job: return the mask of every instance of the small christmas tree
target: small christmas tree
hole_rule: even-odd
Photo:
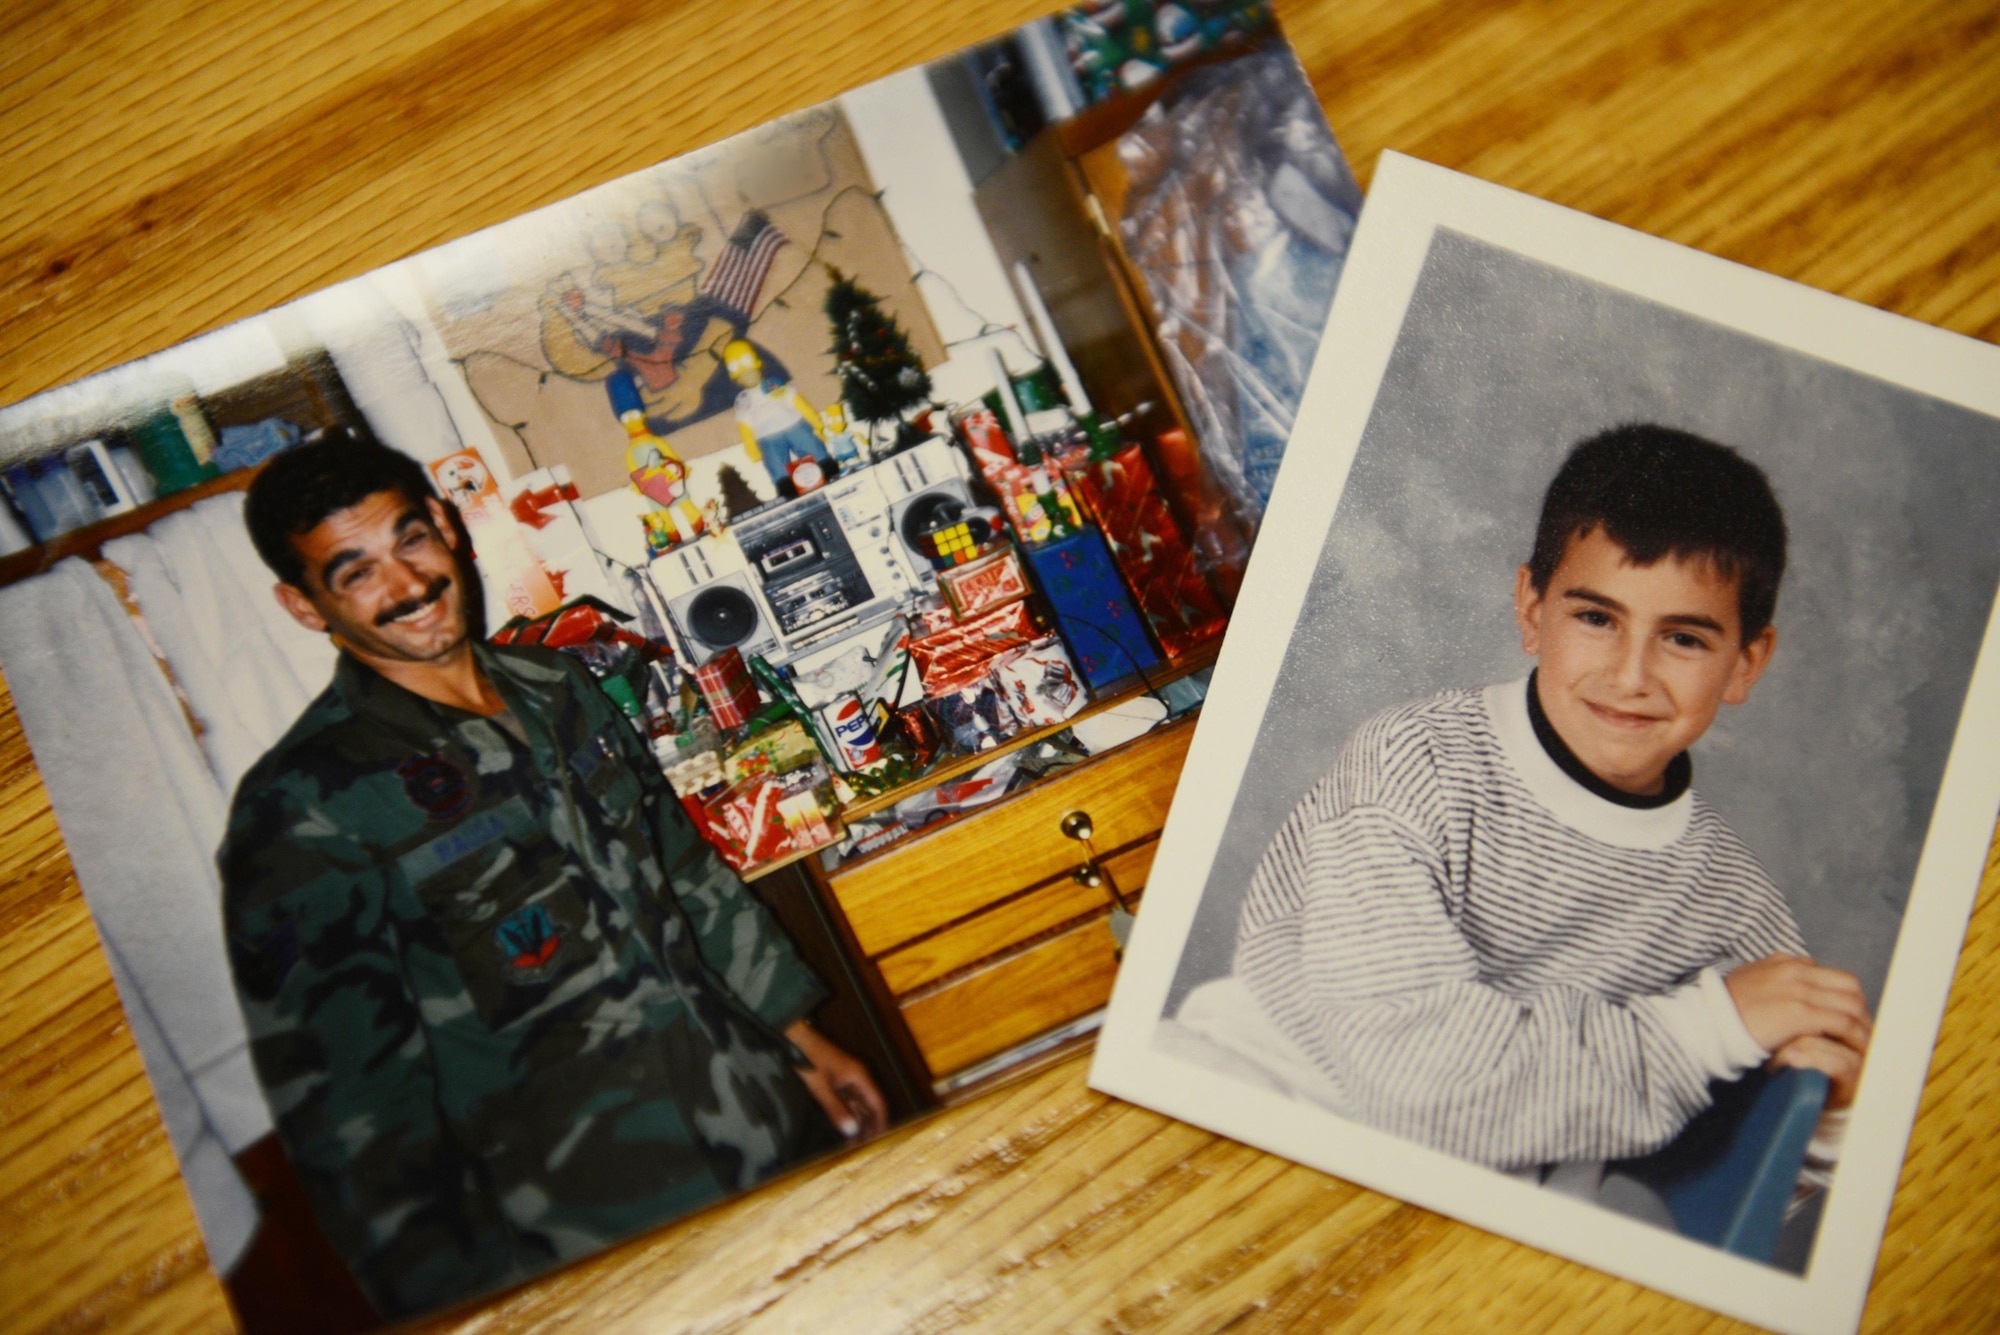
[[[718,468],[717,476],[725,522],[732,521],[739,516],[756,508],[762,503],[747,481],[732,465],[724,464]]]
[[[881,299],[835,269],[831,271],[833,282],[824,304],[833,339],[832,351],[845,402],[856,419],[873,424],[899,418],[903,412],[928,401],[931,386],[929,378],[899,323],[881,309]]]

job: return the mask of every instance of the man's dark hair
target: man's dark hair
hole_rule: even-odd
[[[305,566],[291,540],[310,531],[326,518],[379,492],[396,491],[418,507],[434,495],[422,466],[406,455],[382,445],[358,428],[339,427],[313,433],[298,445],[275,456],[252,483],[245,504],[245,521],[258,554],[282,582],[304,589]]]
[[[1707,559],[1722,576],[1738,579],[1741,638],[1745,644],[1771,623],[1786,562],[1787,532],[1783,514],[1764,472],[1731,448],[1681,430],[1650,424],[1627,424],[1607,430],[1578,443],[1552,481],[1545,497],[1528,571],[1536,593],[1544,594],[1570,542],[1601,528],[1636,565],[1648,566],[1669,555],[1684,561]]]

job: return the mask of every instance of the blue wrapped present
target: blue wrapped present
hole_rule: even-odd
[[[1111,682],[1146,670],[1161,662],[1143,620],[1131,600],[1101,535],[1092,527],[1071,536],[1022,550],[1022,556],[1046,602],[1082,676],[1094,692]]]

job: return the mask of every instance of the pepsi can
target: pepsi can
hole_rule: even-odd
[[[873,721],[857,696],[848,693],[820,710],[821,717],[840,750],[842,763],[850,771],[862,769],[883,759]]]

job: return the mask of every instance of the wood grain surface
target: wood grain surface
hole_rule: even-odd
[[[1011,26],[1046,8],[1044,0],[964,0],[892,10],[864,0],[771,3],[435,0],[8,0],[0,25],[0,403],[111,365],[705,143]],[[1088,1092],[1074,1060],[477,1309],[432,1323],[426,1330],[886,1331],[1643,1329],[1676,1332],[1734,1327],[1697,1309]],[[1362,181],[1390,146],[1975,338],[2000,339],[2000,13],[1990,0],[1663,0],[1621,5],[1528,0],[1279,0],[1280,13]],[[229,1326],[99,949],[10,706],[0,708],[0,1330],[211,1331]],[[1986,1330],[2000,1324],[2000,1064],[1987,1037],[2000,1023],[2000,864],[1990,862],[1875,1274],[1867,1330]]]

